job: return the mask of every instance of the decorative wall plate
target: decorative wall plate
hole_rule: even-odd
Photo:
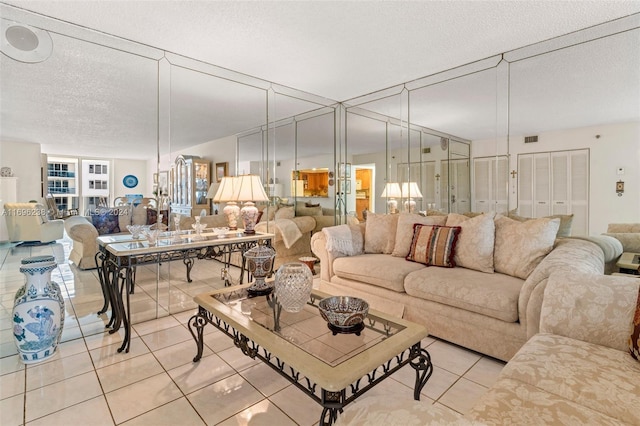
[[[123,179],[123,183],[125,187],[129,188],[133,188],[137,186],[138,184],[138,179],[136,176],[132,175],[126,175]]]

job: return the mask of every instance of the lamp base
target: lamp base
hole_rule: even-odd
[[[240,211],[240,214],[243,220],[244,224],[244,233],[248,235],[256,234],[254,229],[259,213],[258,209],[253,202],[249,201],[244,204],[244,205]]]
[[[223,212],[227,219],[228,225],[230,230],[237,230],[237,221],[240,214],[240,208],[236,202],[228,202],[226,206],[224,207]]]

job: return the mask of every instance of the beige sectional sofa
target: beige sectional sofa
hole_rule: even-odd
[[[550,275],[555,272],[603,274],[604,264],[603,251],[591,241],[566,238],[555,240],[559,219],[519,222],[506,218],[483,215],[468,220],[456,215],[438,217],[413,215],[378,215],[370,214],[365,224],[350,228],[356,236],[361,232],[366,253],[348,256],[339,252],[327,250],[327,235],[331,233],[331,228],[312,236],[312,250],[320,260],[320,288],[329,293],[350,295],[365,298],[373,308],[384,310],[393,305],[405,319],[424,324],[432,335],[505,361],[509,360],[539,329],[540,313],[545,287]],[[456,256],[466,267],[443,268],[407,261],[404,257],[413,240],[413,223],[446,225],[457,224],[461,226]],[[536,236],[545,234],[546,241],[542,245]],[[530,251],[528,258],[521,252]],[[482,222],[484,229],[475,225]]]
[[[640,362],[632,358],[629,352],[629,343],[632,329],[640,320],[639,279],[570,272],[559,272],[551,275],[545,290],[541,311],[540,332],[531,338],[505,366],[497,380],[464,417],[424,401],[383,397],[366,397],[347,407],[338,420],[339,425],[437,424],[510,425],[640,425]]]

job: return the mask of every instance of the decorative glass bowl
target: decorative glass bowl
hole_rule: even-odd
[[[227,227],[217,227],[212,229],[217,238],[225,238],[228,232],[229,232],[229,228]]]
[[[368,315],[369,305],[365,300],[359,298],[348,296],[333,296],[321,300],[318,305],[321,316],[327,321],[329,328],[335,333],[355,333],[359,335],[360,331],[364,328],[364,318]]]
[[[309,300],[313,284],[313,277],[310,268],[303,263],[295,262],[282,265],[275,274],[275,292],[278,302],[286,312],[300,312]]]
[[[126,225],[127,230],[132,234],[132,238],[135,239],[139,239],[145,227],[145,225]]]

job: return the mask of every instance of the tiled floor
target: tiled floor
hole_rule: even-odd
[[[123,333],[109,334],[103,329],[109,317],[96,315],[102,304],[102,296],[96,271],[80,271],[66,261],[70,247],[70,240],[61,240],[57,244],[27,248],[0,245],[0,425],[115,425],[317,425],[322,408],[268,367],[241,354],[228,337],[210,327],[206,331],[204,357],[197,363],[192,362],[196,347],[186,325],[195,308],[191,297],[209,288],[221,286],[220,264],[214,261],[197,261],[193,271],[193,283],[187,284],[184,279],[184,268],[180,261],[156,268],[144,268],[137,272],[138,289],[132,299],[132,310],[135,314],[131,350],[128,354],[116,353]],[[44,362],[26,367],[18,360],[13,340],[11,317],[14,293],[25,281],[18,268],[21,258],[43,254],[55,254],[60,266],[51,276],[65,291],[66,315],[63,340],[56,355]],[[423,390],[421,400],[426,404],[437,404],[463,414],[495,379],[503,366],[501,362],[438,340],[427,338],[423,342],[431,354],[435,366],[433,375]],[[411,399],[414,373],[410,367],[406,367],[368,393]]]

